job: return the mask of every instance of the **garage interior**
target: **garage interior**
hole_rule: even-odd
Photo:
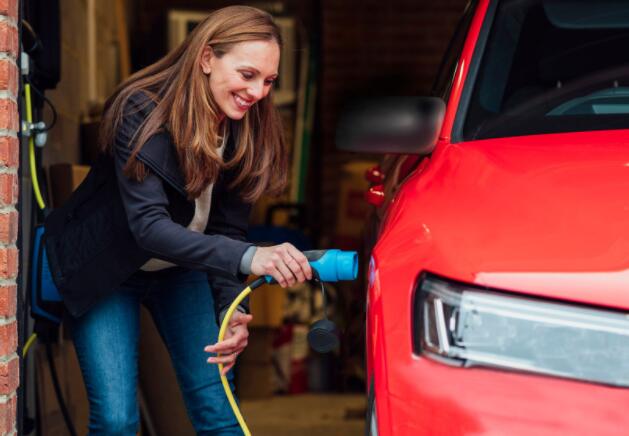
[[[236,391],[252,433],[258,435],[364,435],[365,397],[363,358],[364,348],[365,269],[368,262],[369,218],[374,209],[363,197],[370,185],[364,173],[380,163],[381,156],[344,153],[335,149],[335,125],[344,106],[353,99],[391,95],[429,95],[444,52],[467,1],[461,0],[428,1],[286,0],[246,3],[274,14],[284,37],[279,81],[272,95],[282,115],[287,142],[292,145],[290,187],[281,198],[264,198],[255,205],[250,225],[252,238],[260,242],[288,240],[305,249],[333,247],[360,252],[361,267],[358,281],[331,285],[329,314],[341,330],[341,345],[336,352],[323,355],[310,350],[306,341],[308,325],[322,316],[321,298],[316,289],[307,284],[287,289],[266,285],[252,295],[249,345],[236,367]],[[158,60],[183,40],[192,27],[214,9],[237,3],[211,0],[22,0],[22,51],[29,53],[40,73],[33,81],[34,118],[51,125],[44,146],[36,147],[38,172],[46,204],[59,207],[85,176],[94,157],[98,124],[104,102],[120,82],[134,72]],[[52,354],[63,399],[78,434],[86,434],[88,414],[87,397],[69,335],[53,324],[39,334],[22,363],[18,424],[23,435],[70,435],[52,381],[47,352]],[[149,316],[143,314],[140,350],[140,399],[143,435],[193,435],[167,352]],[[44,220],[32,192],[27,141],[22,139],[20,169],[20,301],[29,301],[33,227]],[[35,321],[23,303],[18,336],[21,348],[31,336]]]

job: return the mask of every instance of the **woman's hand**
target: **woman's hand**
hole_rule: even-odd
[[[244,350],[248,343],[248,337],[249,335],[247,325],[252,319],[252,315],[246,314],[235,310],[229,322],[229,325],[225,334],[224,340],[213,345],[209,345],[204,348],[206,352],[216,353],[221,355],[214,356],[207,359],[208,363],[223,364],[222,376],[226,374],[235,364],[237,355]]]
[[[290,243],[284,243],[279,245],[268,247],[257,247],[252,261],[251,270],[252,273],[259,276],[270,275],[283,287],[291,286],[298,282],[303,282],[307,279],[312,279],[312,272],[310,264],[302,252],[297,249]]]

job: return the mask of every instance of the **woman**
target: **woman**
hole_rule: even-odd
[[[161,60],[128,78],[107,102],[101,128],[101,144],[106,152],[66,205],[51,214],[46,221],[46,246],[53,275],[70,313],[73,337],[90,401],[90,434],[135,435],[138,428],[138,409],[136,399],[139,304],[147,306],[170,353],[192,422],[198,434],[241,434],[223,394],[216,366],[205,363],[223,363],[227,372],[247,343],[247,324],[252,318],[245,304],[233,316],[226,339],[216,345],[217,322],[243,286],[247,274],[272,275],[282,287],[311,278],[312,272],[304,255],[289,244],[257,248],[244,241],[251,204],[264,193],[279,193],[286,183],[287,159],[279,117],[268,97],[277,74],[281,41],[279,30],[267,13],[250,7],[235,6],[218,10],[197,26],[185,42]]]

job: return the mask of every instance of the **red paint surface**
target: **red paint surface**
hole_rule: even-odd
[[[409,262],[419,268],[409,275],[411,281],[420,270],[432,271],[459,280],[544,296],[629,310],[629,156],[629,131],[613,131],[544,135],[441,145],[423,172],[413,174],[390,203],[386,222],[375,250],[381,270],[408,269]]]
[[[367,327],[367,376],[375,382],[379,435],[392,435],[616,435],[629,433],[629,390],[532,374],[486,369],[465,369],[448,366],[412,354],[411,304],[417,277],[424,270],[457,280],[530,295],[613,308],[629,312],[629,131],[606,131],[527,136],[450,144],[449,138],[467,70],[488,2],[481,1],[460,61],[437,148],[429,160],[408,177],[389,204],[369,275]]]
[[[549,298],[629,310],[629,130],[533,136],[440,145],[425,168],[409,177],[390,204],[387,219],[373,254],[379,277],[370,290],[369,321],[369,368],[374,371],[381,425],[389,425],[392,435],[416,434],[420,431],[441,434],[623,434],[621,429],[629,428],[629,415],[620,413],[617,405],[629,406],[629,390],[535,376],[487,370],[452,368],[414,356],[411,347],[411,303],[415,281],[420,272],[429,271],[462,281]]]

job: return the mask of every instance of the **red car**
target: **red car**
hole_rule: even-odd
[[[386,186],[380,226],[370,265],[367,308],[368,434],[378,435],[629,435],[629,2],[612,0],[482,0],[469,4],[447,54],[432,97],[387,99],[355,103],[338,126],[337,143],[342,149],[396,154]]]

